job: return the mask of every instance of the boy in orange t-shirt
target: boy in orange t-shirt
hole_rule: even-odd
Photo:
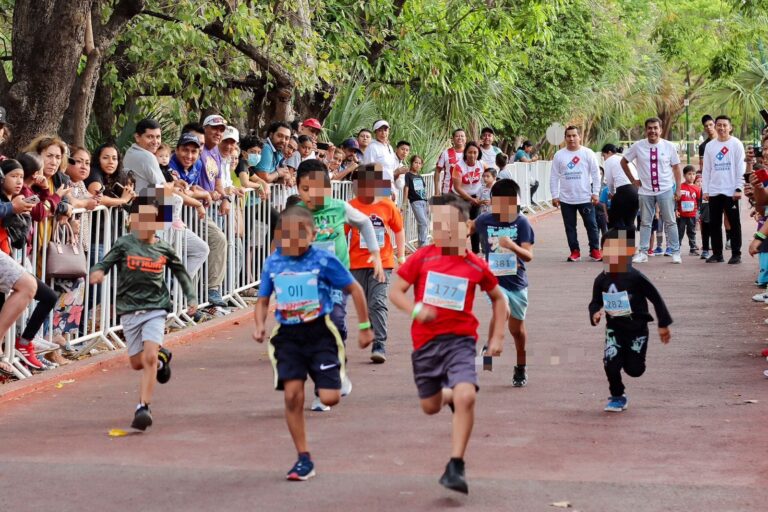
[[[370,319],[374,333],[371,360],[378,365],[386,361],[386,349],[388,306],[388,290],[391,273],[394,266],[393,248],[389,230],[394,233],[397,246],[398,261],[401,265],[404,261],[405,241],[402,216],[394,202],[390,198],[391,182],[385,179],[380,165],[369,164],[361,167],[356,171],[355,187],[356,197],[349,202],[352,207],[369,216],[374,228],[386,277],[383,282],[374,277],[374,270],[370,253],[358,229],[347,225],[345,229],[350,236],[349,241],[350,271],[364,290],[369,309]]]

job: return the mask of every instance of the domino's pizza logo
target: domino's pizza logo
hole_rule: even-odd
[[[580,162],[580,158],[577,156],[576,156],[572,159],[572,161],[567,164],[568,169],[572,169]]]
[[[716,156],[717,159],[719,160],[723,160],[723,158],[727,155],[729,151],[727,147],[723,147],[720,151]]]

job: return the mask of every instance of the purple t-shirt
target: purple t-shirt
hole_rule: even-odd
[[[198,177],[198,185],[209,192],[215,191],[216,180],[221,177],[221,164],[222,158],[219,151],[218,146],[211,149],[203,147],[201,153],[200,160],[202,163],[202,169]]]

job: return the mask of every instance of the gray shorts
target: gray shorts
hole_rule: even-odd
[[[8,255],[1,251],[0,252],[0,293],[9,293],[18,280],[21,278],[25,271],[23,267]]]
[[[475,364],[476,350],[476,342],[473,337],[449,335],[439,336],[431,340],[418,350],[412,352],[412,362],[415,381],[420,399],[428,398],[440,392],[444,387],[453,388],[460,383],[472,383],[478,390]]]
[[[163,343],[167,312],[164,310],[148,310],[123,314],[120,318],[128,350],[129,357],[136,355],[143,351],[145,341],[151,341],[161,346]]]

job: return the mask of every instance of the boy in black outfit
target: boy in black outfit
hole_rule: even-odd
[[[604,367],[608,379],[611,396],[604,410],[608,412],[621,412],[627,409],[629,399],[624,393],[625,388],[621,376],[622,368],[628,376],[639,377],[644,373],[647,345],[649,333],[648,324],[654,318],[648,313],[647,299],[653,304],[658,318],[658,329],[662,344],[667,344],[671,340],[670,326],[672,319],[660,294],[647,277],[631,266],[631,259],[635,251],[635,234],[634,230],[612,229],[603,236],[603,258],[606,268],[594,281],[592,299],[589,305],[590,320],[593,326],[598,324],[604,309],[606,313],[606,341],[604,357]]]

